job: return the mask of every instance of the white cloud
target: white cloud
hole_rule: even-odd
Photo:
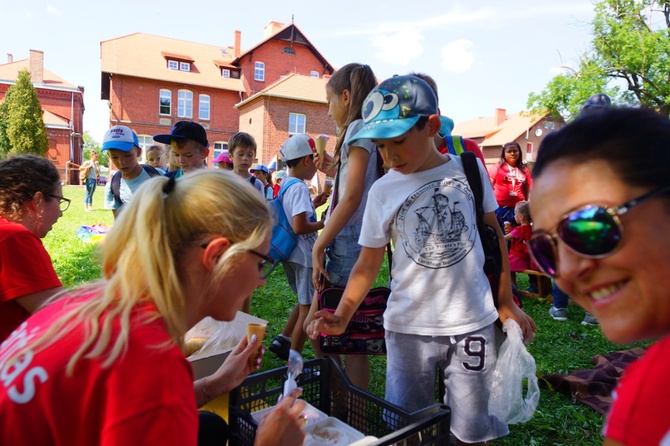
[[[421,44],[422,36],[418,31],[409,27],[404,27],[393,32],[380,33],[373,36],[372,41],[372,46],[377,49],[374,57],[392,65],[406,65],[411,61],[419,57],[423,54],[424,50]]]
[[[457,73],[462,73],[469,70],[472,66],[475,58],[474,50],[475,46],[472,41],[465,39],[459,39],[446,44],[441,50],[441,65],[446,71]]]
[[[52,15],[61,15],[60,11],[57,8],[50,4],[47,4],[47,12]]]

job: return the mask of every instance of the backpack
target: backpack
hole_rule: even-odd
[[[444,135],[445,141],[447,146],[448,152],[453,155],[459,155],[466,151],[466,146],[462,136],[450,135]]]
[[[476,155],[472,152],[465,151],[460,154],[468,184],[473,193],[475,201],[477,225],[478,232],[482,245],[485,257],[484,270],[490,285],[493,297],[495,307],[498,308],[498,293],[500,280],[500,276],[502,269],[502,257],[497,232],[493,227],[483,222],[483,191]],[[513,285],[512,290],[514,301],[520,307],[522,307],[518,292]],[[500,323],[500,319],[495,323]]]
[[[269,256],[277,262],[285,261],[290,255],[297,245],[298,237],[293,230],[291,222],[285,214],[282,202],[283,195],[288,188],[294,184],[299,183],[300,179],[292,178],[288,182],[283,183],[276,198],[268,202],[273,211],[273,217],[274,223],[271,240],[271,244]]]
[[[120,193],[121,171],[117,171],[112,177],[110,186],[111,192],[117,205],[120,207],[124,204],[121,200]],[[140,164],[144,170],[151,177],[158,176],[162,175],[154,167],[147,164]]]

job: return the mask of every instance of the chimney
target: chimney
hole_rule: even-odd
[[[236,30],[234,34],[234,57],[237,58],[239,57],[241,50],[241,31],[237,30]]]
[[[506,118],[506,109],[500,108],[496,108],[494,118],[495,116],[495,125],[498,126],[504,122]]]
[[[9,53],[7,53],[7,63],[13,63],[13,54]]]
[[[272,36],[273,35],[282,28],[284,27],[284,24],[279,22],[273,21],[272,21],[267,25],[265,26],[264,30],[264,34],[263,38],[266,39]]]
[[[43,65],[44,55],[43,51],[34,50],[30,49],[30,58],[29,62],[31,79],[34,84],[43,84]]]

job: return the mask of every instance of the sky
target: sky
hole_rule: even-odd
[[[287,24],[292,21],[335,68],[354,62],[369,64],[379,79],[413,71],[427,73],[437,80],[441,112],[458,122],[493,115],[496,108],[505,108],[509,114],[525,110],[529,93],[539,93],[553,77],[567,67],[575,67],[581,54],[588,50],[592,36],[590,23],[594,15],[592,2],[588,0],[543,1],[539,0],[420,1],[415,4],[393,0],[382,2],[341,0],[336,2],[258,0],[247,2],[200,0],[181,1],[169,0],[118,0],[110,2],[65,0],[35,1],[0,0],[0,64],[7,63],[7,53],[11,53],[16,61],[28,58],[30,49],[43,51],[45,68],[72,84],[85,86],[84,128],[99,142],[109,125],[108,103],[100,99],[100,41],[140,32],[211,45],[233,46],[235,30],[241,30],[241,46],[243,51],[263,40],[263,29],[271,20]]]

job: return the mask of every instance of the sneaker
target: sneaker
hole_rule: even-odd
[[[289,356],[289,352],[291,347],[291,343],[290,339],[283,337],[285,336],[277,335],[273,340],[269,347],[269,350],[277,355],[281,359],[287,361]]]
[[[583,325],[597,326],[599,325],[599,321],[593,316],[589,313],[585,311],[585,316],[582,322],[580,323]]]
[[[569,318],[568,317],[567,309],[563,308],[557,308],[553,306],[549,309],[549,313],[552,318],[557,321],[565,321]]]

